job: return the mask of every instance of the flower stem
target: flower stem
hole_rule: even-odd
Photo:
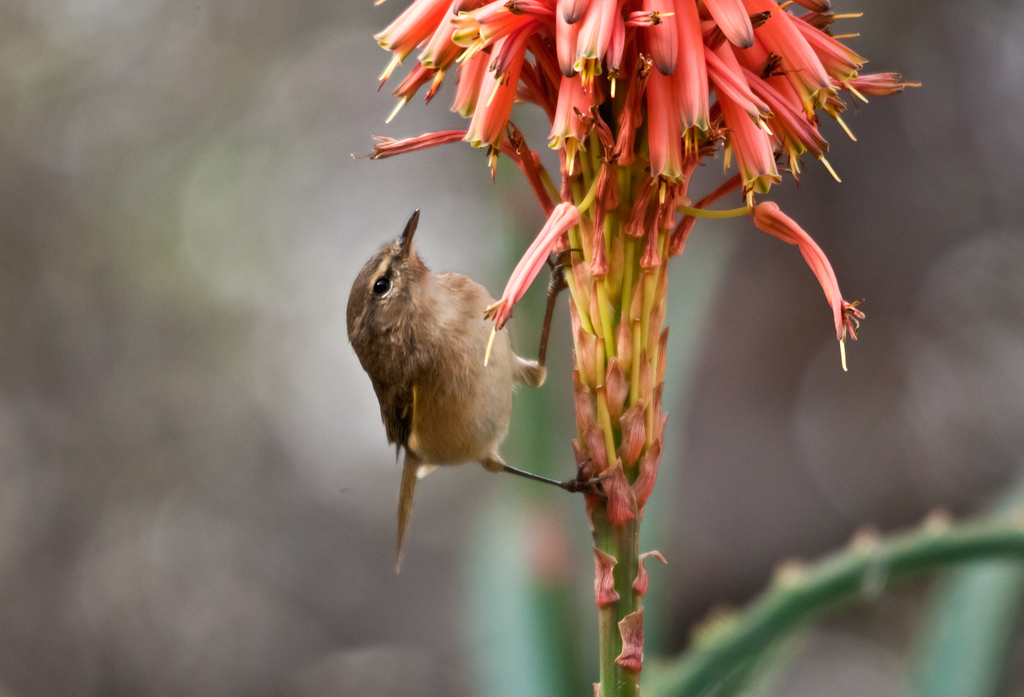
[[[625,669],[616,660],[622,650],[622,639],[618,623],[627,615],[637,609],[637,601],[632,586],[638,570],[638,540],[639,524],[636,519],[614,524],[608,519],[607,506],[603,504],[592,511],[595,544],[597,548],[613,556],[617,561],[612,572],[618,600],[613,604],[599,608],[599,624],[601,697],[636,697],[639,693],[639,673]]]
[[[598,607],[599,631],[599,675],[601,690],[601,697],[614,697],[619,694],[616,690],[618,666],[615,659],[621,650],[621,640],[617,625],[617,612],[616,603]],[[593,524],[595,547],[617,559],[618,546],[607,518],[606,504],[596,507],[591,513]]]
[[[694,217],[720,219],[745,216],[750,214],[751,209],[745,207],[723,210],[711,210],[681,205],[677,207],[677,212]]]
[[[595,178],[585,196],[580,202],[577,207],[580,213],[585,213],[593,203],[596,197],[599,180]]]

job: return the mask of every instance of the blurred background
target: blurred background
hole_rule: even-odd
[[[460,144],[379,162],[351,158],[371,152],[373,134],[403,137],[463,124],[449,111],[451,84],[425,109],[417,99],[385,127],[394,100],[376,82],[389,57],[370,38],[406,5],[334,0],[5,0],[0,6],[0,696],[59,695],[585,695],[596,676],[591,554],[581,500],[469,466],[440,472],[421,483],[401,575],[393,571],[398,472],[370,386],[347,342],[344,317],[348,289],[364,260],[420,207],[419,251],[432,269],[466,272],[496,294],[542,219],[518,172],[502,164],[492,185],[483,153]],[[1024,101],[1024,6],[1015,2],[833,0],[836,12],[865,12],[837,28],[877,71],[897,70],[924,87],[850,110],[856,144],[826,123],[840,185],[811,162],[797,189],[789,179],[770,196],[822,244],[849,299],[864,298],[867,318],[843,374],[829,308],[798,252],[741,221],[699,223],[671,278],[668,448],[646,522],[646,547],[661,549],[671,565],[652,570],[647,657],[670,656],[686,646],[694,625],[714,609],[750,601],[786,558],[814,559],[868,525],[887,531],[913,525],[937,506],[961,516],[981,511],[1017,478],[1024,446],[1024,135],[1018,124]],[[915,585],[825,623],[787,670],[779,695],[898,695],[924,596]],[[556,316],[549,383],[532,395],[521,391],[505,457],[516,466],[565,478],[572,474],[571,342],[565,308]],[[542,290],[537,289],[511,325],[520,354],[535,355]],[[548,133],[538,110],[522,107],[512,116],[536,150]],[[694,199],[714,187],[722,174],[714,162],[690,188]]]

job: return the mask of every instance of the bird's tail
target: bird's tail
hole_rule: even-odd
[[[407,451],[403,467],[400,491],[400,497],[398,511],[398,520],[396,554],[396,573],[400,572],[402,550],[405,536],[410,518],[416,485],[419,477],[419,471],[422,465],[417,457]]]

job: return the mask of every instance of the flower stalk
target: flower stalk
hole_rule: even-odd
[[[600,627],[600,696],[638,695],[643,656],[642,600],[648,584],[637,539],[644,508],[656,482],[667,416],[661,412],[667,333],[664,323],[670,258],[681,253],[696,220],[748,216],[756,227],[798,247],[822,285],[832,310],[839,342],[854,338],[862,312],[842,297],[828,259],[808,234],[771,202],[758,201],[787,171],[796,176],[804,153],[823,163],[828,146],[817,130],[820,113],[837,120],[846,106],[839,94],[892,94],[907,86],[897,74],[859,75],[864,60],[830,33],[836,16],[824,0],[805,0],[797,7],[768,0],[417,0],[376,39],[394,55],[384,78],[419,47],[419,60],[395,94],[403,104],[429,82],[428,101],[447,75],[457,77],[454,111],[471,120],[467,130],[429,134],[405,141],[381,139],[374,151],[375,159],[460,140],[484,150],[493,173],[498,156],[510,156],[527,179],[547,222],[511,276],[502,296],[487,312],[499,332],[552,251],[561,255],[568,288],[574,349],[575,457],[584,476],[601,479],[603,493],[586,495],[586,510],[594,535],[595,595]],[[538,106],[550,119],[549,146],[559,154],[559,173],[552,177],[509,119],[516,101]],[[690,177],[699,165],[721,152],[739,171],[693,205],[689,196]],[[735,192],[744,206],[722,210],[707,207]]]

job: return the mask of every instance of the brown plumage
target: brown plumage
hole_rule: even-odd
[[[422,262],[411,244],[420,213],[416,210],[400,237],[384,246],[366,263],[353,284],[347,307],[348,337],[376,392],[389,443],[405,451],[398,515],[397,553],[399,564],[417,480],[437,467],[476,461],[495,473],[506,467],[498,450],[508,431],[515,382],[538,387],[545,379],[544,367],[514,355],[507,333],[501,330],[495,337],[486,368],[483,361],[493,323],[484,320],[485,309],[494,302],[484,287],[464,276],[452,272],[432,274]]]

